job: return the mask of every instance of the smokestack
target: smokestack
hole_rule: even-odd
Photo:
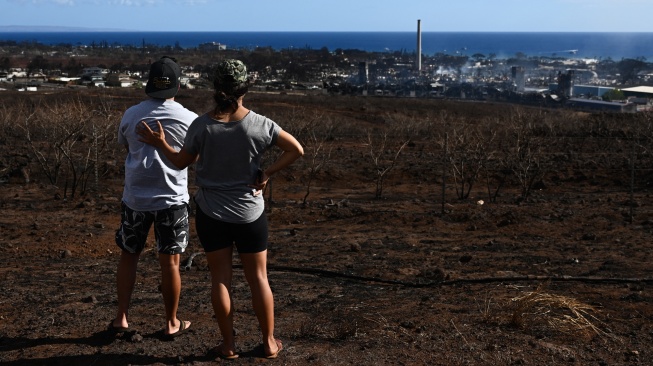
[[[419,18],[417,21],[417,50],[416,65],[416,69],[417,71],[421,71],[421,26],[421,21]]]

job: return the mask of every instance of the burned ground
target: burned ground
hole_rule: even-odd
[[[276,334],[285,344],[279,360],[260,359],[260,339],[246,284],[236,257],[234,287],[235,321],[240,364],[333,365],[653,365],[653,331],[650,263],[653,223],[650,194],[650,141],[645,116],[592,116],[563,111],[515,110],[512,106],[437,101],[254,94],[247,97],[252,108],[273,118],[299,138],[307,150],[302,162],[275,178],[266,197],[270,228],[269,273],[276,303]],[[183,262],[197,252],[188,270],[183,270],[179,317],[193,322],[188,334],[169,343],[161,339],[163,320],[158,263],[151,244],[142,256],[131,311],[131,332],[113,336],[104,331],[116,308],[115,270],[119,253],[112,239],[118,223],[122,184],[120,166],[123,152],[110,143],[122,109],[138,100],[139,95],[101,95],[112,102],[100,109],[90,96],[72,98],[105,113],[107,147],[93,163],[99,168],[97,184],[92,169],[72,193],[72,170],[62,163],[58,182],[51,182],[34,152],[50,152],[44,124],[37,124],[44,139],[28,142],[25,133],[38,116],[26,122],[26,111],[63,102],[60,96],[41,96],[38,101],[13,94],[4,99],[3,120],[0,250],[7,261],[0,269],[1,304],[0,365],[208,365],[225,363],[210,351],[220,340],[209,299],[210,283],[206,262],[194,234]],[[200,113],[211,103],[208,94],[186,92],[178,100]],[[460,170],[483,161],[476,177]],[[511,139],[531,142],[519,155]],[[94,140],[84,133],[75,147]],[[504,134],[496,126],[513,126]],[[480,141],[492,141],[479,150]]]

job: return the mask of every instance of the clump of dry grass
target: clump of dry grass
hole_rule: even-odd
[[[511,323],[519,328],[535,332],[540,331],[552,331],[574,336],[580,336],[588,340],[596,335],[603,336],[608,334],[597,325],[603,324],[596,316],[598,310],[594,307],[570,297],[548,293],[544,291],[542,286],[535,291],[527,293],[523,296],[512,299],[514,306],[511,319]]]

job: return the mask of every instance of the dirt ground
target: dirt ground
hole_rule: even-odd
[[[350,365],[653,365],[653,306],[651,266],[653,214],[649,192],[636,192],[633,223],[628,189],[598,182],[577,184],[573,189],[551,185],[538,191],[526,202],[487,203],[480,193],[465,200],[451,199],[443,206],[438,185],[402,181],[399,171],[388,181],[383,199],[375,199],[373,186],[348,176],[343,168],[336,177],[316,181],[307,205],[302,205],[303,189],[289,174],[273,182],[273,198],[266,203],[270,226],[269,275],[275,298],[276,335],[285,344],[278,360],[261,359],[260,338],[246,283],[236,257],[233,291],[239,360],[222,361],[211,350],[220,340],[209,299],[210,281],[206,262],[194,233],[187,252],[181,256],[185,266],[192,254],[199,253],[183,273],[179,318],[193,322],[188,334],[171,341],[162,340],[163,316],[158,263],[151,244],[142,256],[130,316],[131,331],[113,336],[104,330],[116,310],[115,273],[119,253],[112,239],[118,223],[122,182],[119,175],[105,179],[97,192],[72,199],[62,197],[60,189],[37,180],[27,183],[14,180],[0,185],[0,252],[7,261],[0,268],[0,365],[216,365],[221,364]],[[347,155],[344,145],[338,152]]]

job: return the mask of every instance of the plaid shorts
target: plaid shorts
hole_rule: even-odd
[[[115,240],[117,245],[122,249],[130,253],[139,253],[144,249],[149,231],[153,224],[157,249],[159,253],[172,255],[183,253],[188,245],[189,233],[189,209],[188,204],[177,205],[166,209],[155,211],[136,211],[129,208],[123,202],[121,206],[121,222],[120,226],[116,232]]]

